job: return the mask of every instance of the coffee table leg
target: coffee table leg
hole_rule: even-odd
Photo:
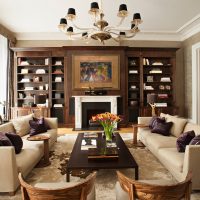
[[[133,127],[133,145],[137,145],[137,137],[138,127]]]
[[[139,178],[139,172],[138,167],[135,167],[135,180],[138,180]]]
[[[66,174],[66,181],[69,182],[70,182],[70,171],[67,167]]]

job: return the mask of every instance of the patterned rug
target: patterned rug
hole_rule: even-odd
[[[66,166],[77,135],[75,134],[68,134],[63,136],[58,137],[58,142],[54,146],[50,153],[51,165],[47,167],[43,168],[34,168],[26,179],[27,182],[33,185],[38,182],[52,182],[65,181],[66,177]],[[132,142],[132,134],[124,134],[123,132],[122,136],[132,155],[133,155],[139,166],[139,179],[162,179],[170,181],[173,183],[177,182],[172,176],[156,158],[152,154],[148,149],[144,148],[133,148],[131,144]],[[97,175],[96,184],[96,200],[115,200],[115,184],[117,180],[115,170],[99,170]],[[91,172],[87,171],[80,170],[72,172],[71,181],[79,181],[87,176]],[[0,196],[0,200],[21,200],[20,190],[18,190],[15,196],[11,197],[7,196]],[[134,178],[134,169],[127,169],[122,171],[123,173],[132,178]],[[191,200],[200,200],[200,193],[193,193]]]

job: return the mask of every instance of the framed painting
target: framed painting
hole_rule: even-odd
[[[92,55],[73,55],[72,60],[72,73],[73,85],[73,89],[85,89],[90,87],[92,88],[96,88],[116,90],[120,89],[120,85],[119,80],[120,80],[119,69],[119,55],[98,55],[100,56]]]

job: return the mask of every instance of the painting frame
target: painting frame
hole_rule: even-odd
[[[120,66],[119,67],[120,60],[120,56],[115,54],[113,55],[73,55],[72,58],[72,89],[75,90],[84,90],[89,88],[98,89],[119,90],[120,88],[120,72],[119,74]],[[93,70],[96,69],[95,66],[100,65],[104,65],[104,70],[110,71],[109,76],[107,74],[107,79],[100,81],[94,81],[96,80],[91,81],[83,80],[82,75],[84,67],[88,62],[88,65],[94,65]]]

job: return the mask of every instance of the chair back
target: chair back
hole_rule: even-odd
[[[191,187],[191,174],[188,174],[185,181],[176,184],[170,185],[162,185],[152,184],[136,181],[129,178],[122,174],[121,172],[117,171],[117,174],[120,185],[123,190],[128,193],[129,197],[129,200],[133,200],[137,199],[142,200],[179,200],[183,198],[183,199],[188,200],[190,199]]]
[[[76,184],[76,185],[68,187],[55,189],[49,189],[39,188],[32,186],[24,181],[24,180],[21,173],[19,173],[19,180],[21,185],[22,199],[25,200],[86,200],[87,198],[87,196],[91,191],[94,185],[95,180],[96,176],[96,172],[94,172],[88,176],[85,181]]]

